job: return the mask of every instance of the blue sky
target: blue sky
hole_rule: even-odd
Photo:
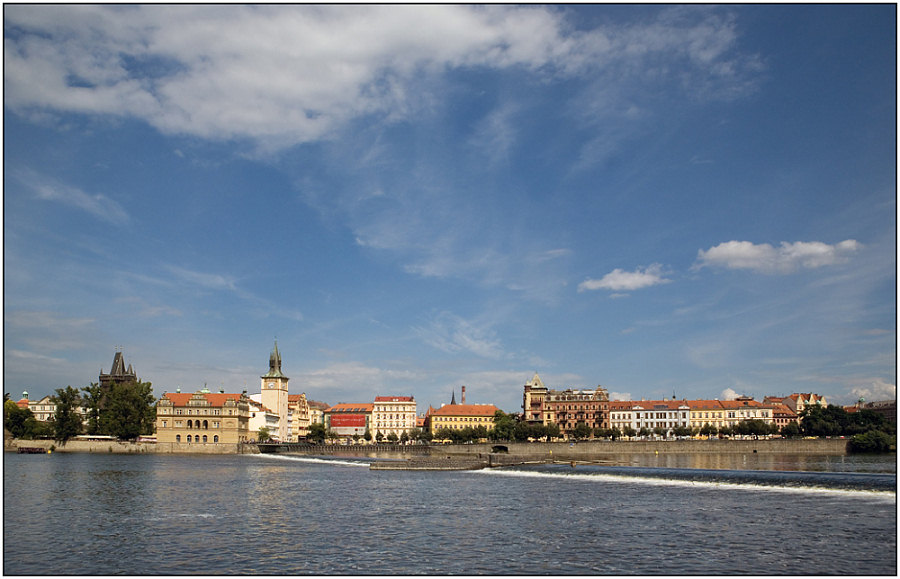
[[[816,392],[839,404],[896,397],[896,6],[886,5],[396,6],[6,6],[4,24],[4,392],[38,398],[68,384],[83,388],[109,368],[116,346],[155,392],[203,388],[257,391],[276,336],[292,391],[329,403],[371,401],[375,395],[415,395],[421,412],[467,385],[467,401],[519,411],[523,384],[537,371],[550,388],[608,388],[613,398],[718,398]]]

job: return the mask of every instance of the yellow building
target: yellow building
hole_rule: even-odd
[[[249,440],[249,400],[245,394],[219,393],[211,393],[205,388],[195,393],[164,393],[157,403],[156,433],[158,443],[178,443],[188,445],[232,444]]]
[[[774,423],[774,414],[772,405],[767,404],[763,404],[749,397],[739,397],[734,400],[720,401],[725,413],[726,426],[734,426],[741,422],[749,420],[759,420],[768,423]]]
[[[290,433],[290,441],[297,441],[307,436],[310,423],[310,407],[304,392],[296,395],[292,394],[288,394],[288,418]]]
[[[710,425],[718,429],[726,426],[727,422],[724,408],[719,400],[690,400],[686,402],[690,408],[690,424],[692,428],[701,428],[705,425]]]
[[[427,418],[429,432],[433,435],[442,429],[459,430],[469,427],[485,426],[487,430],[492,430],[494,426],[494,415],[499,409],[491,404],[448,404],[430,412]]]

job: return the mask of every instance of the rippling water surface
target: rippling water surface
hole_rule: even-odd
[[[280,456],[95,455],[91,454],[15,455],[4,456],[4,574],[704,574],[885,574],[896,575],[896,468],[891,459],[880,459],[881,466],[843,461],[828,474],[794,476],[787,464],[778,473],[741,470],[723,474],[674,466],[651,468],[644,466],[550,466],[461,472],[369,471],[367,462]]]

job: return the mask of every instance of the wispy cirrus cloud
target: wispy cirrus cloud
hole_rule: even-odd
[[[126,225],[130,220],[129,215],[119,203],[104,194],[91,194],[77,187],[70,185],[27,168],[11,170],[11,174],[31,191],[37,199],[60,203],[82,210],[104,221],[117,225]]]
[[[843,263],[862,248],[862,244],[854,240],[850,239],[832,245],[821,242],[782,242],[778,248],[767,243],[757,244],[747,241],[731,241],[722,243],[707,250],[699,250],[696,262],[692,268],[696,271],[704,267],[723,267],[729,269],[744,269],[767,274],[787,274],[803,269],[811,269]]]
[[[446,311],[440,313],[433,318],[428,326],[413,328],[414,332],[425,342],[434,347],[445,352],[451,353],[468,352],[484,358],[495,359],[500,359],[506,356],[503,346],[493,330],[489,327],[477,324]]]
[[[598,279],[588,279],[580,283],[578,287],[579,292],[604,289],[619,292],[641,289],[671,282],[672,280],[667,278],[662,265],[655,263],[643,268],[639,267],[630,272],[618,268]]]
[[[12,6],[5,14],[5,104],[15,110],[56,110],[141,118],[164,133],[185,134],[216,140],[249,139],[269,152],[322,138],[356,118],[372,115],[393,121],[413,114],[424,99],[410,84],[455,69],[484,67],[497,70],[520,68],[547,80],[601,71],[621,79],[653,61],[657,80],[670,62],[683,72],[668,81],[688,90],[719,94],[742,89],[756,73],[747,57],[735,53],[737,34],[733,18],[713,10],[665,10],[651,19],[584,30],[575,27],[566,11],[544,6],[219,6],[214,9],[201,6],[21,6]],[[496,116],[488,123],[508,128],[507,119]],[[499,142],[501,152],[510,143],[505,136]]]

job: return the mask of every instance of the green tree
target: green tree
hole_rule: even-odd
[[[623,430],[623,435],[626,437],[631,438],[635,436],[636,436],[637,432],[633,427],[629,425],[630,426],[625,426]]]
[[[387,435],[387,440],[392,443],[397,443],[399,439],[398,435],[394,432],[392,431]]]
[[[379,431],[377,432],[376,433],[375,438],[377,443],[381,443],[383,441],[384,437],[384,435]]]
[[[586,439],[590,437],[592,433],[592,429],[586,424],[580,421],[576,426],[573,431],[573,436],[578,440],[582,440]]]
[[[490,436],[492,440],[513,440],[517,421],[513,416],[505,413],[501,410],[497,410],[494,415],[493,419],[494,425]]]
[[[264,426],[259,428],[257,435],[257,441],[260,443],[265,443],[269,441],[271,436],[270,437],[270,432],[268,428]]]
[[[781,429],[781,435],[786,438],[790,438],[799,437],[801,433],[800,427],[797,423],[792,421],[784,425]]]
[[[367,427],[364,432],[363,437],[367,442],[371,442],[372,438],[372,435],[370,431]]]
[[[326,428],[324,424],[320,423],[314,423],[309,426],[307,437],[306,436],[307,440],[313,442],[317,443],[321,443],[325,441],[326,435]]]
[[[87,424],[86,433],[93,435],[100,433],[100,422],[101,408],[102,390],[98,383],[92,383],[87,387],[82,388],[83,395],[82,402],[87,410]]]
[[[55,404],[55,408],[53,420],[53,434],[55,441],[63,445],[70,439],[82,432],[82,420],[78,412],[81,402],[79,391],[69,385],[65,389],[55,389],[56,395],[51,397],[51,401]]]
[[[691,435],[691,429],[686,426],[677,426],[673,428],[673,434],[677,437],[683,437]]]
[[[399,439],[400,443],[404,444],[408,443],[410,439],[410,435],[408,431],[404,430],[401,434]]]
[[[896,449],[896,438],[884,432],[877,430],[871,430],[864,433],[853,435],[850,440],[849,446],[849,450],[854,453],[883,453],[890,452],[892,448]]]
[[[150,382],[137,382],[135,383],[112,383],[106,394],[104,407],[101,411],[100,420],[101,431],[109,435],[128,440],[133,440],[143,434],[153,434],[155,422],[155,409]]]
[[[6,400],[4,403],[4,427],[11,433],[14,438],[25,439],[30,439],[34,437],[39,429],[39,425],[31,410],[27,408],[20,408],[13,400]]]
[[[556,422],[552,422],[546,425],[548,441],[559,438],[561,435],[561,431],[559,426]]]
[[[518,421],[513,428],[512,439],[518,441],[527,441],[531,433],[531,430],[527,422],[522,421]]]

